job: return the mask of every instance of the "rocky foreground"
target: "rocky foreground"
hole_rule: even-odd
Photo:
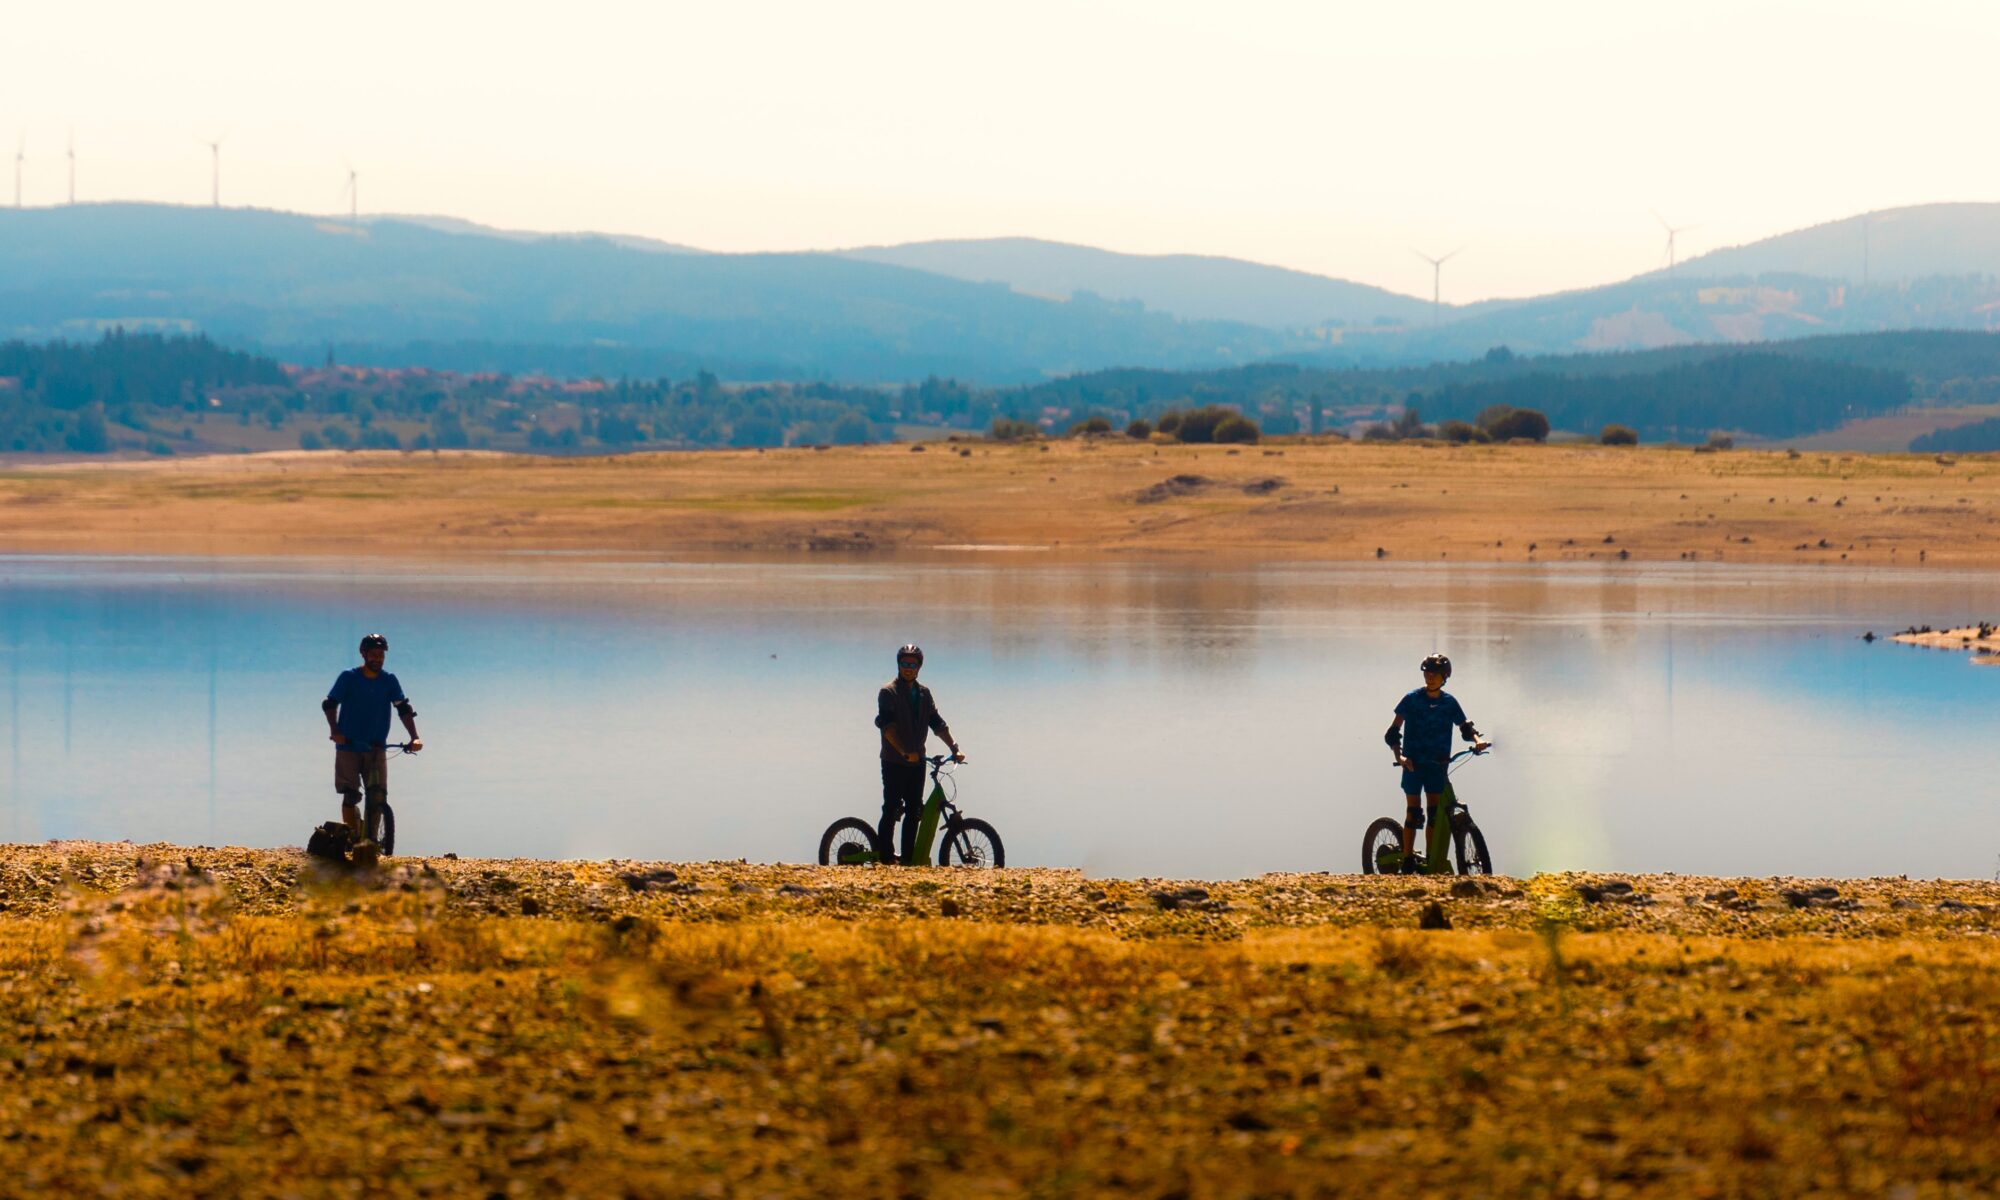
[[[327,871],[290,851],[58,843],[0,849],[0,1174],[10,1190],[68,1195],[1278,1195],[1390,1190],[1486,1195],[1989,1195],[2000,1189],[1999,883],[1556,876],[1472,881],[1285,874],[1232,882],[1093,880],[1072,872],[796,868],[740,864],[403,860],[370,872]]]

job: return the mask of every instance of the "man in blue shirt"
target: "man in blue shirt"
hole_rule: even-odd
[[[1427,795],[1432,832],[1426,866],[1434,874],[1445,870],[1445,834],[1438,822],[1438,806],[1445,789],[1454,725],[1477,752],[1486,746],[1454,697],[1441,689],[1453,670],[1448,656],[1433,653],[1419,664],[1425,686],[1407,693],[1398,704],[1385,739],[1403,770],[1402,787],[1407,799],[1402,845],[1405,872],[1413,870],[1411,854],[1416,832],[1425,826],[1425,815],[1418,792]]]
[[[341,672],[321,706],[328,723],[330,740],[335,743],[335,787],[342,797],[342,819],[358,837],[375,842],[380,830],[381,812],[386,803],[386,749],[392,706],[409,736],[408,752],[419,752],[423,746],[414,723],[416,714],[395,676],[382,669],[388,647],[386,636],[371,632],[360,641],[361,666]],[[361,808],[364,785],[366,789],[366,819]]]

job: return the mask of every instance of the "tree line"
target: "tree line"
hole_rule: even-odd
[[[1002,392],[999,397],[1010,418],[1054,408],[1120,421],[1152,419],[1169,409],[1219,405],[1239,411],[1273,434],[1345,432],[1416,436],[1423,424],[1407,417],[1412,411],[1448,424],[1478,426],[1479,414],[1495,408],[1538,410],[1558,430],[1589,436],[1612,424],[1627,426],[1651,440],[1699,441],[1718,431],[1782,438],[1834,427],[1848,419],[1893,411],[1921,398],[1942,403],[1968,403],[1987,392],[1981,377],[1942,376],[1942,370],[1984,370],[2000,381],[2000,336],[1981,334],[1937,335],[1940,372],[1920,380],[1902,368],[1873,365],[1871,358],[1910,360],[1918,356],[1888,335],[1874,335],[1848,359],[1817,346],[1795,355],[1791,343],[1749,347],[1689,347],[1657,352],[1526,359],[1498,347],[1473,362],[1381,370],[1322,370],[1275,364],[1202,372],[1131,370],[1098,372]]]
[[[901,386],[861,386],[819,381],[725,382],[706,370],[687,378],[584,380],[425,370],[290,365],[224,347],[205,337],[112,332],[96,342],[0,343],[0,450],[93,452],[144,447],[156,453],[268,448],[485,448],[563,453],[641,448],[754,447],[875,441],[945,430],[1025,436],[1060,434],[1076,427],[1222,441],[1301,433],[1503,439],[1557,432],[1593,436],[1615,424],[1646,440],[1700,441],[1712,434],[1795,436],[1913,403],[1982,403],[2000,394],[2000,335],[1923,332],[1867,335],[1758,346],[1678,347],[1644,353],[1524,358],[1498,347],[1472,362],[1389,370],[1317,369],[1277,363],[1189,372],[1130,369],[1093,372],[1022,387],[984,388],[937,375]],[[1509,425],[1495,414],[1526,411],[1546,419],[1543,431]]]
[[[1913,452],[1926,453],[1979,453],[2000,451],[2000,417],[1990,418],[1953,428],[1935,430],[1914,438],[1907,447]]]

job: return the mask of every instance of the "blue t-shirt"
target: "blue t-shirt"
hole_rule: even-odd
[[[1450,694],[1441,691],[1434,699],[1422,687],[1409,692],[1398,704],[1394,713],[1405,721],[1404,753],[1406,757],[1419,762],[1434,762],[1448,759],[1451,753],[1453,728],[1468,720],[1459,704]]]
[[[406,698],[395,675],[384,670],[371,680],[360,667],[342,671],[326,697],[339,705],[337,728],[348,739],[345,748],[358,751],[368,751],[380,748],[387,743],[392,707]]]

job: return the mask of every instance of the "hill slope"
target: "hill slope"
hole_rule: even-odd
[[[1866,213],[1698,256],[1681,265],[1684,275],[1711,277],[1786,273],[1879,284],[1907,281],[1933,276],[2000,275],[2000,203],[1938,203]]]
[[[1192,255],[1135,255],[1029,238],[933,241],[841,251],[844,257],[914,268],[965,280],[1002,282],[1020,292],[1065,298],[1086,290],[1111,300],[1139,300],[1149,309],[1193,320],[1233,321],[1279,329],[1311,328],[1330,322],[1366,324],[1381,318],[1397,323],[1431,318],[1428,302],[1363,284],[1230,258]]]
[[[1278,353],[1291,345],[1283,335],[1245,325],[1193,322],[1089,300],[1063,303],[902,267],[816,254],[680,254],[633,248],[599,237],[516,239],[382,220],[360,225],[268,211],[115,204],[0,211],[0,336],[85,335],[112,324],[196,329],[233,343],[314,360],[332,344],[346,361],[521,371],[690,374],[701,367],[737,377],[832,376],[857,380],[898,380],[940,373],[1004,382],[1123,363],[1218,364]]]

